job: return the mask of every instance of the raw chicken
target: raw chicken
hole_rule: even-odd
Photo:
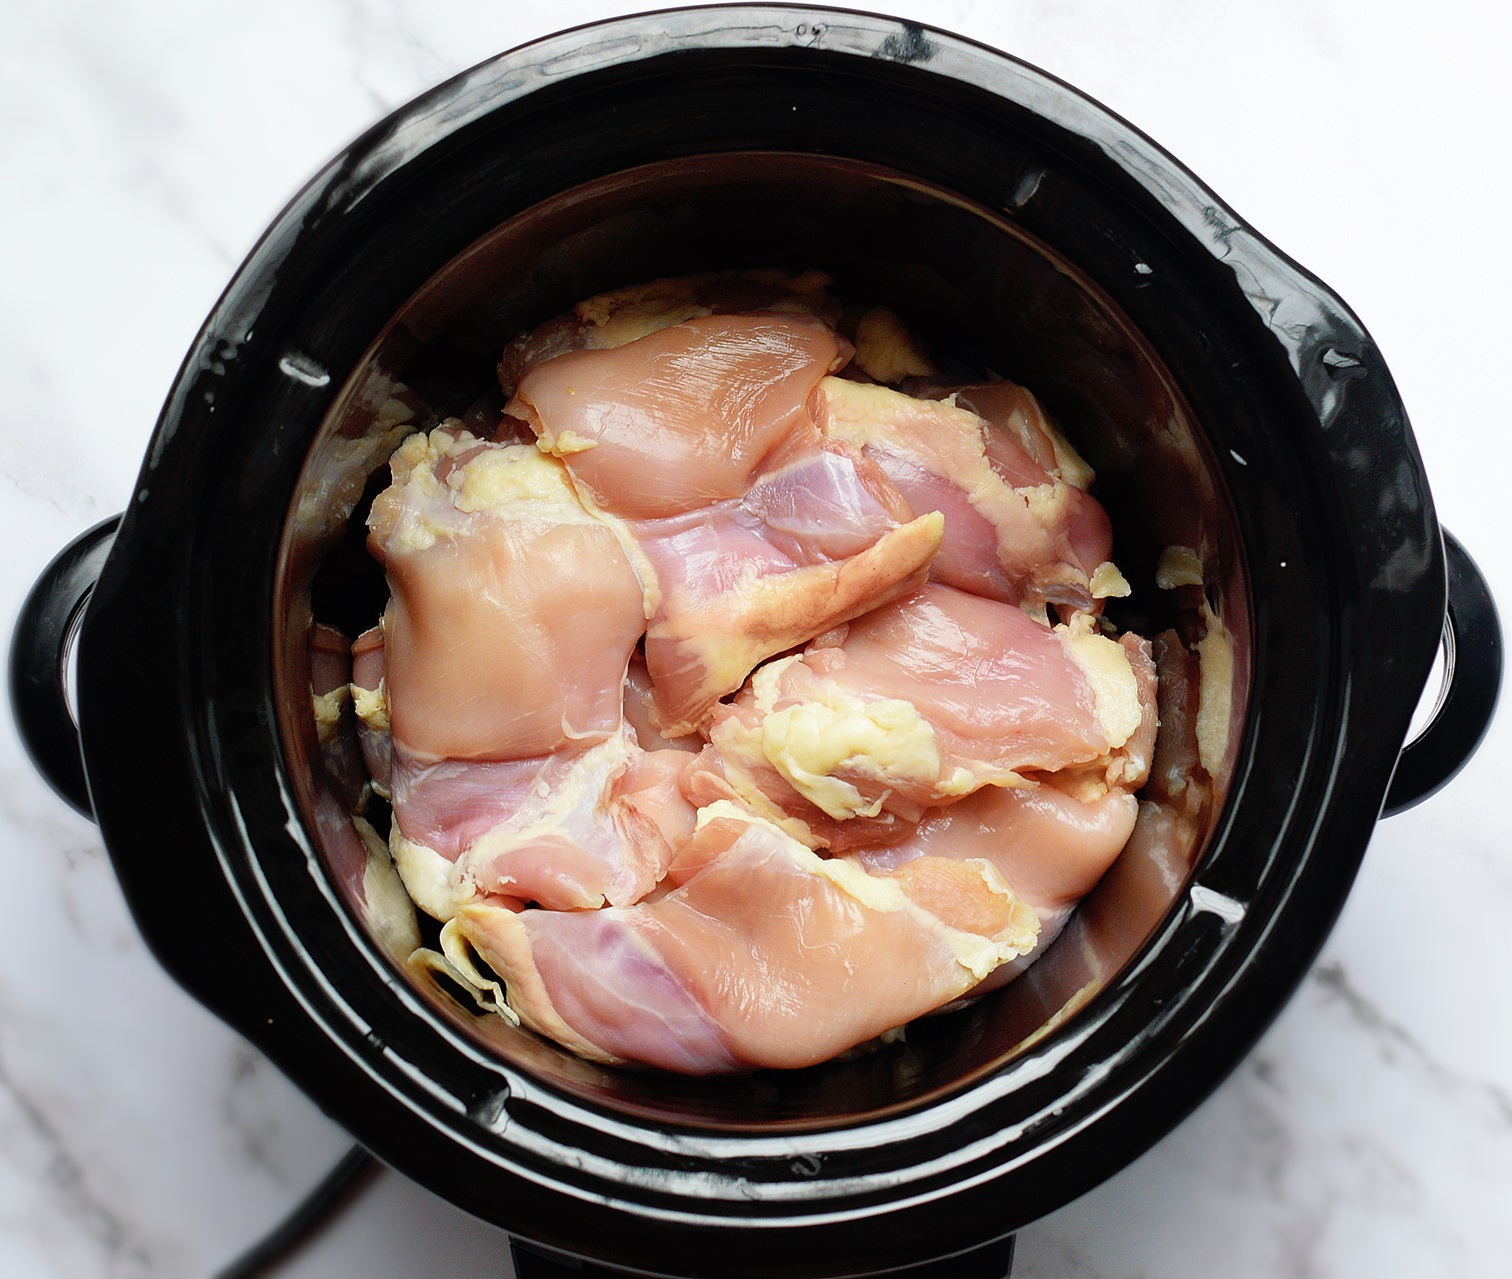
[[[396,810],[392,850],[407,887],[426,911],[442,919],[479,894],[569,910],[635,902],[659,882],[674,841],[692,830],[693,812],[677,786],[687,753],[644,751],[624,726],[621,697],[626,665],[644,629],[643,590],[614,530],[582,509],[560,462],[529,445],[492,445],[454,428],[411,437],[393,457],[394,484],[376,501],[370,523],[372,548],[383,560],[393,594],[383,627],[359,639],[353,679],[365,754]]]
[[[638,744],[648,750],[673,749],[696,753],[702,747],[702,741],[692,735],[669,740],[652,721],[655,694],[643,652],[637,650],[631,657],[627,671],[624,689],[624,714],[626,722],[634,731]]]
[[[872,876],[841,860],[824,860],[777,829],[715,804],[678,858],[686,878],[672,893],[629,909],[571,913],[463,907],[460,930],[505,982],[511,1006],[526,1024],[592,1059],[638,1061],[685,1073],[706,1074],[761,1067],[793,1068],[814,1064],[955,998],[1004,962],[1033,948],[1038,922],[986,862],[921,858],[888,875]]]
[[[529,422],[544,449],[567,459],[576,485],[599,508],[627,521],[683,514],[746,494],[760,465],[794,433],[814,430],[806,402],[822,377],[849,359],[850,347],[825,323],[807,315],[743,315],[693,318],[612,350],[572,352],[537,366],[526,375],[505,413]]]
[[[667,737],[683,736],[703,725],[719,698],[736,690],[761,660],[802,644],[854,616],[906,594],[921,585],[944,528],[940,517],[931,514],[898,526],[859,481],[849,460],[822,449],[797,464],[761,477],[746,498],[684,516],[636,524],[639,546],[656,574],[660,598],[647,631],[645,654],[654,690],[653,715]],[[784,500],[796,491],[809,501],[808,509],[782,509]],[[799,536],[792,530],[802,521],[808,526]],[[815,486],[806,491],[796,487],[807,479]]]
[[[1005,417],[1022,420],[1023,437],[1040,444],[1037,459],[1014,434],[993,430],[986,421],[957,402],[920,400],[890,389],[829,376],[820,385],[818,420],[827,438],[847,441],[879,464],[916,512],[942,511],[948,530],[930,573],[934,580],[1008,603],[1055,604],[1086,611],[1100,607],[1100,599],[1129,590],[1111,562],[1111,528],[1097,501],[1045,468],[1044,461],[1059,469],[1051,439],[1027,410],[1039,408],[1025,392]]]
[[[570,312],[516,338],[505,348],[497,372],[506,400],[513,397],[524,375],[539,364],[572,351],[613,349],[677,323],[709,315],[780,311],[808,313],[834,324],[842,307],[825,293],[831,278],[820,271],[794,272],[776,269],[733,271],[660,279],[604,293],[577,304]]]
[[[623,730],[591,747],[520,760],[416,762],[399,751],[392,785],[397,834],[390,842],[402,876],[419,905],[436,918],[449,919],[458,905],[480,894],[505,896],[556,910],[594,909],[605,904],[628,905],[642,899],[664,876],[675,846],[691,835],[696,814],[678,785],[691,756],[680,750],[643,751]]]
[[[561,455],[587,504],[624,522],[647,593],[646,661],[655,692],[653,717],[664,737],[683,737],[698,728],[719,698],[735,690],[758,662],[918,586],[939,545],[944,523],[937,513],[917,518],[880,469],[843,444],[825,447],[808,407],[818,381],[849,357],[849,346],[821,321],[803,313],[703,317],[672,325],[616,349],[570,352],[527,373],[505,413],[530,423],[543,449]]]
[[[420,758],[503,760],[543,756],[568,744],[587,745],[618,731],[625,666],[645,627],[642,586],[614,531],[582,508],[560,463],[528,445],[490,445],[462,432],[438,430],[410,437],[392,459],[394,482],[375,502],[369,521],[371,548],[384,564],[393,596],[384,624],[386,691],[394,740]]]
[[[1078,768],[1123,780],[1131,749],[1148,769],[1147,735],[1154,734],[1153,671],[1146,647],[1117,643],[1087,627],[1047,627],[1017,608],[940,585],[930,585],[907,600],[876,610],[797,655],[763,666],[734,703],[718,708],[709,733],[711,746],[700,756],[686,783],[696,803],[720,796],[736,798],[813,845],[839,849],[902,839],[927,809],[943,806],[988,785],[1024,785],[1024,774]]]
[[[850,856],[872,873],[893,871],[920,857],[979,859],[989,862],[1038,917],[1041,932],[1034,950],[989,974],[973,994],[1003,986],[1042,954],[1059,934],[1077,902],[1096,885],[1124,847],[1134,827],[1139,807],[1130,789],[1095,787],[1085,799],[1059,788],[1052,777],[1032,786],[1016,788],[986,787],[954,805],[928,813],[906,840],[890,847],[861,849]]]
[[[350,714],[352,666],[351,644],[340,630],[333,626],[316,623],[311,629],[308,650],[313,711],[320,758],[329,781],[349,811],[360,812],[365,805],[369,779],[353,728]]]
[[[351,646],[351,695],[357,718],[357,734],[360,750],[374,790],[384,798],[389,798],[393,763],[393,745],[388,713],[384,680],[386,648],[381,624],[363,632]]]
[[[1025,388],[1006,380],[955,387],[940,397],[979,416],[994,428],[994,432],[1016,442],[1031,459],[1048,474],[1082,491],[1088,490],[1095,477],[1091,468],[1052,422],[1034,395]]]

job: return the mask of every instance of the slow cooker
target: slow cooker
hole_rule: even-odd
[[[49,781],[98,822],[141,929],[169,972],[261,1049],[373,1153],[466,1210],[499,1224],[545,1255],[663,1276],[1003,1275],[1013,1232],[1113,1174],[1170,1129],[1238,1062],[1308,969],[1347,893],[1375,821],[1444,784],[1480,741],[1500,682],[1500,639],[1488,593],[1469,558],[1439,527],[1404,409],[1370,336],[1337,297],[1255,234],[1151,141],[1065,85],[996,51],[893,19],[786,5],[679,10],[584,28],[502,55],[426,95],[368,132],[311,183],[270,228],[208,319],[169,396],[127,512],[82,536],[47,569],[23,612],[12,657],[12,691],[26,744]],[[768,264],[815,268],[908,314],[940,344],[1039,391],[1095,466],[1139,611],[1180,622],[1154,580],[1163,547],[1198,551],[1201,605],[1221,616],[1233,643],[1226,745],[1208,802],[1176,838],[1137,839],[1047,956],[1021,981],[878,1052],[804,1071],[707,1082],[604,1070],[492,1022],[411,979],[363,919],[341,789],[323,766],[309,712],[311,627],[324,622],[354,634],[381,606],[381,581],[360,555],[362,505],[383,465],[374,407],[399,382],[442,413],[475,392],[503,340],[598,289],[690,270]],[[1405,749],[1408,724],[1442,639],[1450,675],[1430,727]],[[76,730],[68,708],[68,653],[76,660]]]

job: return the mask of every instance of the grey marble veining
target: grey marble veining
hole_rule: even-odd
[[[319,0],[211,8],[168,0],[20,0],[6,10],[0,53],[0,425],[0,612],[12,617],[37,571],[68,538],[125,504],[162,398],[195,331],[239,260],[291,193],[350,138],[416,93],[495,52],[558,28],[638,7],[578,0],[539,10],[479,1]],[[1026,1279],[1393,1279],[1457,1279],[1509,1271],[1501,1218],[1512,1199],[1512,857],[1503,829],[1499,767],[1512,743],[1505,710],[1478,758],[1441,797],[1380,827],[1356,889],[1310,978],[1236,1073],[1171,1136],[1102,1187],[1021,1233],[1017,1274]],[[1492,6],[1285,0],[1218,7],[1187,0],[877,4],[1005,47],[1092,93],[1166,145],[1251,223],[1348,298],[1381,345],[1411,413],[1442,517],[1475,554],[1502,599],[1512,599],[1504,480],[1510,464],[1501,355],[1512,269],[1498,239],[1512,187],[1502,134],[1511,115],[1504,67],[1512,20]],[[45,791],[7,724],[0,728],[0,1126],[0,1275],[16,1279],[181,1279],[208,1274],[269,1225],[341,1155],[346,1139],[268,1064],[169,982],[138,939],[94,829]],[[508,1274],[504,1237],[390,1173],[288,1272],[294,1279]]]

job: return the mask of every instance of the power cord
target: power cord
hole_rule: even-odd
[[[261,1279],[273,1273],[274,1268],[307,1243],[363,1190],[381,1166],[362,1146],[354,1146],[330,1172],[266,1235],[215,1275],[215,1279]]]

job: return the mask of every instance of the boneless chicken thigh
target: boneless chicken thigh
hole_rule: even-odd
[[[384,626],[386,688],[395,739],[420,756],[455,759],[513,759],[544,755],[569,743],[588,744],[618,730],[625,666],[645,627],[641,584],[614,531],[583,509],[560,463],[528,445],[497,446],[476,440],[469,433],[438,430],[410,437],[392,460],[394,482],[376,501],[369,521],[371,546],[384,565],[393,596]]]
[[[762,667],[734,703],[719,707],[710,730],[710,743],[689,774],[694,798],[733,797],[815,845],[838,849],[902,839],[927,810],[947,805],[984,787],[1025,785],[1025,773],[1081,768],[1122,771],[1123,751],[1154,727],[1153,690],[1148,652],[1117,643],[1092,629],[1044,625],[1018,608],[941,585],[929,585],[907,599],[872,611],[802,653]]]
[[[827,325],[809,315],[777,314],[712,316],[690,319],[614,349],[573,351],[534,367],[524,378],[505,413],[528,421],[546,449],[568,459],[574,480],[598,507],[626,520],[653,519],[701,509],[719,501],[744,496],[763,461],[795,433],[814,429],[807,402],[819,380],[849,357],[848,345]]]
[[[917,518],[882,470],[845,445],[826,447],[814,421],[811,401],[822,378],[849,358],[850,345],[812,314],[782,313],[694,317],[614,349],[574,351],[541,364],[526,373],[505,412],[530,424],[542,448],[563,458],[579,491],[593,508],[623,521],[647,589],[649,624],[645,651],[660,732],[676,738],[696,730],[719,698],[735,690],[757,663],[918,585],[939,545],[944,523],[936,513]]]
[[[1050,438],[1035,420],[1037,405],[1021,389],[1007,417],[1021,421],[1024,437],[1043,444],[1036,459],[1016,435],[992,429],[984,419],[957,402],[916,399],[889,388],[828,377],[819,387],[818,418],[827,438],[847,441],[879,464],[916,512],[940,511],[948,529],[930,573],[937,581],[1008,603],[1055,604],[1091,611],[1106,595],[1126,593],[1128,587],[1111,563],[1112,532],[1102,507],[1086,493],[1061,478]],[[983,395],[984,400],[1002,408],[1002,396]]]
[[[986,862],[918,858],[898,871],[872,877],[846,862],[823,859],[779,830],[727,806],[713,805],[681,857],[687,878],[672,893],[623,911],[515,913],[486,906],[465,907],[459,918],[465,934],[505,982],[511,1005],[526,1023],[591,1058],[643,1062],[693,1074],[811,1065],[949,1001],[1034,944],[1038,922]]]
[[[1081,794],[1070,793],[1051,778],[1021,788],[986,787],[952,806],[929,812],[907,838],[894,846],[866,848],[850,855],[871,872],[891,872],[921,857],[964,859],[979,858],[990,863],[1039,919],[1039,937],[1033,950],[992,972],[974,990],[978,993],[1003,985],[1042,953],[1059,934],[1076,904],[1095,886],[1125,846],[1134,828],[1139,805],[1126,787],[1074,786]]]
[[[644,751],[629,732],[622,731],[591,747],[514,761],[441,761],[423,765],[400,754],[392,785],[397,835],[390,844],[402,876],[426,897],[422,905],[435,917],[449,918],[457,904],[479,894],[509,896],[554,909],[588,909],[637,902],[664,877],[676,845],[691,832],[696,814],[678,784],[691,756],[680,750]]]

